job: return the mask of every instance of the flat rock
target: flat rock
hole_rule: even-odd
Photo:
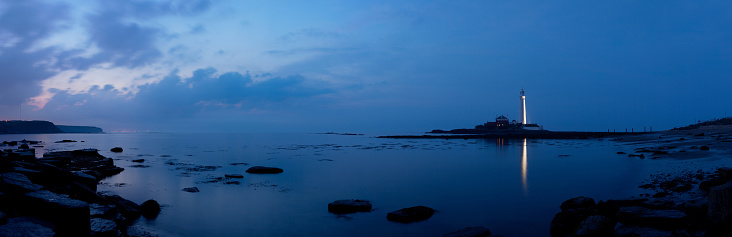
[[[395,222],[407,223],[425,220],[429,219],[434,213],[434,209],[428,207],[422,206],[413,207],[401,209],[397,211],[391,212],[387,214],[387,220]]]
[[[612,236],[615,223],[608,218],[604,216],[598,215],[594,215],[588,217],[580,223],[577,230],[575,234],[576,237],[585,236],[589,237],[592,236]]]
[[[578,208],[594,208],[596,204],[594,200],[594,199],[582,196],[574,198],[565,201],[560,205],[560,209],[564,211],[564,210]]]
[[[243,175],[239,174],[225,174],[225,177],[228,178],[239,178],[239,179],[243,178]]]
[[[109,195],[104,197],[114,205],[119,212],[127,219],[132,220],[139,218],[141,214],[139,205],[129,200],[123,198],[117,195]]]
[[[687,216],[684,212],[677,210],[655,210],[637,206],[631,207],[621,207],[617,214],[618,221],[624,224],[633,225],[644,227],[649,227],[661,229],[677,229],[682,227],[686,222]]]
[[[0,187],[4,190],[10,193],[25,193],[40,190],[43,186],[36,184],[32,183],[25,175],[18,173],[10,172],[12,173],[8,173],[0,174]]]
[[[486,228],[481,226],[478,226],[474,227],[468,227],[464,229],[443,235],[445,237],[479,237],[490,236],[491,232]]]
[[[55,223],[57,227],[56,231],[61,235],[75,236],[81,234],[88,234],[90,210],[88,203],[45,190],[42,190],[24,194],[27,209],[36,215],[43,217]]]
[[[708,199],[708,207],[707,216],[709,220],[713,223],[718,224],[732,224],[732,182],[728,182],[728,183],[710,188]]]
[[[0,225],[0,236],[13,237],[51,237],[55,235],[55,232],[51,229],[42,225],[35,223],[27,218],[12,218],[4,225]]]
[[[200,192],[200,190],[196,187],[186,187],[188,188],[183,188],[182,191],[184,191],[193,193]]]
[[[674,236],[672,231],[661,230],[647,227],[640,227],[638,226],[626,225],[621,224],[615,227],[615,236],[618,237],[665,237]]]
[[[328,211],[334,213],[341,214],[359,212],[370,212],[372,209],[372,205],[370,201],[354,199],[347,199],[343,200],[338,200],[328,204]]]
[[[116,222],[107,219],[97,218],[92,218],[90,221],[90,226],[91,236],[122,236],[118,229]]]
[[[280,168],[272,167],[256,166],[253,166],[246,170],[245,172],[249,173],[260,174],[272,174],[281,173],[284,171]]]

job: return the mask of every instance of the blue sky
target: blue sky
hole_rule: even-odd
[[[732,114],[732,30],[732,3],[725,1],[284,1],[130,1],[0,0],[0,119],[38,119],[63,124],[99,126],[108,130],[279,132],[412,132],[471,127],[505,114],[513,120],[519,115],[519,90],[526,89],[529,120],[552,130],[605,131],[653,126],[656,131]]]

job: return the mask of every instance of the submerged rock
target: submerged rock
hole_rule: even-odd
[[[443,235],[445,237],[480,237],[489,236],[492,234],[491,233],[488,229],[481,226],[477,226],[475,227],[468,227],[464,229]]]
[[[236,178],[240,179],[243,178],[243,175],[237,174],[225,174],[225,177],[228,178]]]
[[[135,159],[130,162],[141,163],[142,163],[146,160],[144,159]]]
[[[140,210],[142,215],[147,218],[152,218],[157,217],[161,209],[159,203],[156,201],[151,199],[144,202],[140,205]]]
[[[188,188],[183,188],[182,191],[184,191],[193,193],[200,192],[200,190],[196,187],[186,187]]]
[[[272,167],[256,166],[253,166],[246,170],[245,172],[249,173],[260,174],[272,174],[281,173],[284,171],[280,168]]]
[[[414,207],[401,209],[397,211],[391,212],[387,214],[387,220],[397,222],[403,223],[407,223],[425,220],[429,219],[434,213],[434,210],[431,208],[423,206],[416,206]]]
[[[334,213],[341,214],[359,212],[370,212],[372,209],[372,205],[370,201],[354,199],[347,199],[343,200],[338,200],[328,204],[328,211]]]

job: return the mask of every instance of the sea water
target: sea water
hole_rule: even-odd
[[[95,148],[126,171],[102,180],[98,187],[99,191],[115,194],[138,203],[153,198],[163,206],[161,212],[155,219],[139,218],[134,224],[164,236],[438,236],[472,226],[483,226],[502,236],[548,236],[550,223],[562,201],[579,196],[588,196],[596,199],[625,198],[637,194],[639,185],[654,164],[646,160],[615,154],[620,151],[632,153],[632,148],[604,139],[576,140],[490,139],[394,139],[376,138],[376,134],[354,135],[318,134],[212,134],[190,133],[142,133],[138,134],[79,134],[1,135],[0,140],[39,140],[44,147],[37,147],[37,157],[49,151]],[[388,212],[419,205],[431,207],[437,212],[428,220],[407,224],[391,222],[385,218]],[[327,212],[327,204],[340,199],[360,199],[372,201],[373,212],[338,215]],[[249,174],[244,171],[251,166],[271,166],[285,169],[281,174]],[[226,174],[242,174],[244,179],[216,180]],[[197,187],[201,192],[191,193],[180,190],[187,187]],[[115,146],[125,150],[119,154],[108,151]],[[63,139],[77,140],[71,143],[54,143]],[[142,163],[131,162],[138,159],[145,159]]]

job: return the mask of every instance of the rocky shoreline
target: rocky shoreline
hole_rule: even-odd
[[[122,172],[123,168],[115,166],[113,160],[100,155],[96,149],[88,149],[45,153],[43,158],[36,159],[34,149],[29,149],[27,145],[36,142],[24,141],[8,142],[21,145],[16,149],[7,149],[0,151],[0,236],[155,236],[152,234],[128,225],[142,215],[147,218],[154,218],[160,210],[159,204],[152,199],[140,205],[119,196],[97,192],[97,184],[103,178]]]
[[[688,170],[674,171],[664,174],[653,175],[638,187],[653,193],[625,199],[607,200],[596,202],[593,198],[581,196],[569,199],[560,205],[560,212],[555,215],[550,226],[550,236],[710,236],[732,236],[732,168],[723,165],[712,172]],[[633,146],[635,153],[627,154],[621,151],[617,154],[644,159],[666,159],[683,161],[705,159],[719,159],[724,160],[732,158],[732,125],[695,127],[691,129],[675,130],[617,138],[613,140],[625,146]]]

